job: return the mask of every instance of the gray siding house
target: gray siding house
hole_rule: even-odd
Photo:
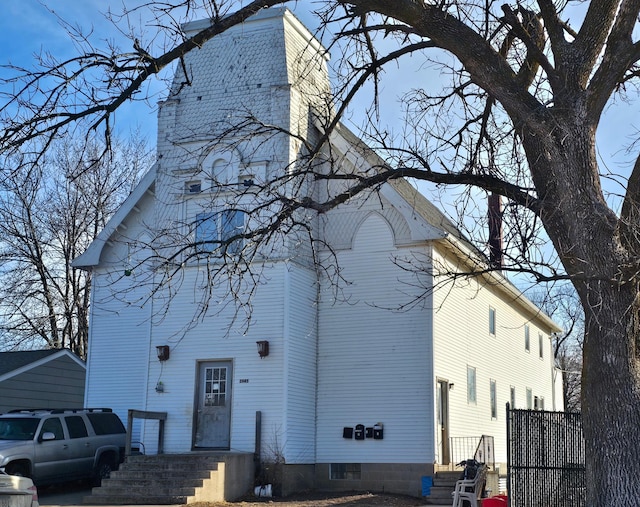
[[[47,350],[0,352],[0,414],[15,409],[50,408],[64,407],[69,408],[79,408],[83,406],[85,386],[85,377],[86,367],[84,362],[68,350],[51,349]]]

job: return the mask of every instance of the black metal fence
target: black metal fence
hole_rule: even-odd
[[[511,507],[585,507],[585,457],[581,413],[553,412],[511,409],[507,403],[508,477],[508,488]]]

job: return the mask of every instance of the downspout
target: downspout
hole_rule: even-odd
[[[284,274],[283,278],[284,282],[283,295],[283,342],[282,360],[284,373],[283,376],[283,414],[283,435],[287,436],[288,426],[288,408],[289,402],[287,388],[288,384],[287,380],[289,371],[289,364],[288,360],[290,341],[290,322],[291,314],[290,310],[291,298],[291,287],[290,289],[291,280],[289,268],[289,258],[284,261]],[[287,453],[286,449],[287,443],[286,436],[281,445],[283,446],[282,451],[286,463]]]
[[[91,371],[90,364],[92,357],[92,342],[91,338],[93,335],[92,329],[93,325],[93,318],[91,318],[91,312],[89,312],[88,336],[89,338],[87,348],[87,357],[85,365],[85,386],[83,400],[83,406],[86,407],[90,406],[88,399],[88,388],[90,379],[89,379]],[[91,274],[90,301],[90,308],[95,308],[94,301],[95,289],[94,291],[95,274],[93,268],[89,268],[88,270]]]

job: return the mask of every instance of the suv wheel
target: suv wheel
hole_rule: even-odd
[[[18,463],[11,463],[5,467],[5,472],[9,475],[19,476],[24,477],[29,477],[28,469],[26,465]]]
[[[111,473],[115,468],[113,460],[107,456],[100,457],[100,459],[94,473],[94,485],[100,486],[103,479],[109,478]]]

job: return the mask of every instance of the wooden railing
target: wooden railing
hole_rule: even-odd
[[[154,419],[159,421],[158,439],[157,454],[163,454],[164,428],[164,424],[167,417],[167,412],[155,412],[130,409],[128,410],[127,425],[127,436],[126,441],[125,456],[130,456],[132,451],[132,437],[133,419]]]

